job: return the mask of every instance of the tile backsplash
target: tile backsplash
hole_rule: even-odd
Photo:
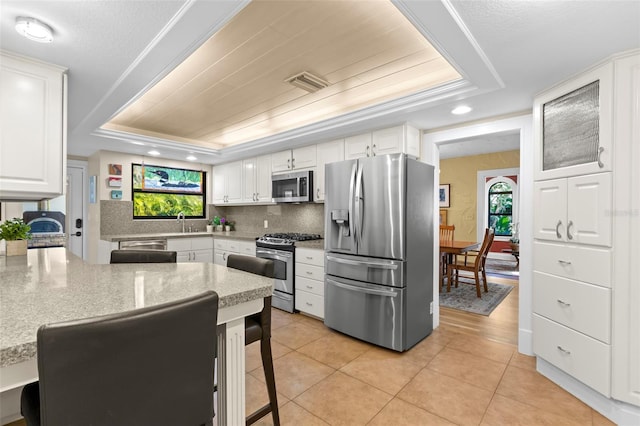
[[[217,215],[236,222],[235,229],[240,232],[261,235],[265,233],[284,232],[291,232],[324,234],[324,204],[310,204],[283,204],[263,206],[217,206],[209,205],[209,218]],[[181,225],[175,219],[162,219],[132,220],[132,201],[122,201],[100,200],[100,230],[102,235],[141,234],[154,233],[181,232]],[[191,226],[193,231],[205,231],[208,220],[202,219],[189,219],[185,221],[186,227]],[[265,219],[268,223],[268,229],[263,228]]]

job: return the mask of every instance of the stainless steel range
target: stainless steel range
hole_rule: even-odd
[[[295,245],[296,241],[305,241],[321,239],[321,235],[315,234],[285,233],[278,233],[274,234],[266,234],[256,240],[256,256],[259,257],[273,260],[275,276],[274,289],[272,301],[272,306],[288,312],[293,313],[295,305]]]

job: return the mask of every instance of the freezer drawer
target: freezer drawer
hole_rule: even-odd
[[[383,259],[332,253],[328,253],[325,257],[325,273],[329,275],[366,282],[370,283],[396,287],[403,287],[406,285],[405,280],[405,274],[406,262],[399,260],[395,260]]]
[[[394,350],[401,351],[405,349],[405,321],[405,289],[381,286],[356,282],[351,280],[341,279],[325,276],[325,309],[324,322],[328,327],[368,342]]]

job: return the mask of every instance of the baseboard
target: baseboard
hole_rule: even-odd
[[[534,356],[532,339],[533,335],[532,330],[529,330],[520,328],[518,332],[518,352],[527,355]]]
[[[635,426],[640,425],[640,407],[612,399],[606,397],[541,358],[537,357],[537,371],[610,420],[620,426]]]

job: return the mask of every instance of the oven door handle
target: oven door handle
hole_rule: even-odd
[[[266,255],[273,259],[285,261],[290,260],[292,256],[290,253],[286,252],[282,252],[274,250],[271,250],[259,248],[256,252],[256,256],[262,255]]]

